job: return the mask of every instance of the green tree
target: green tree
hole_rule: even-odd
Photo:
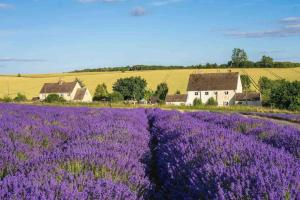
[[[215,106],[217,105],[217,101],[212,97],[211,98],[210,97],[206,103],[206,105]]]
[[[27,101],[27,99],[25,95],[20,93],[18,93],[16,97],[15,96],[14,101],[18,102],[22,102]]]
[[[154,92],[150,89],[148,89],[145,91],[144,98],[144,100],[145,98],[148,102],[150,99],[154,94]]]
[[[147,85],[147,84],[146,80],[140,77],[131,77],[127,78],[122,78],[117,80],[115,84],[114,82],[113,88],[113,92],[114,91],[121,93],[124,98],[124,100],[140,100],[144,98],[145,93]]]
[[[248,57],[244,49],[235,48],[232,53],[232,65],[235,66],[241,66],[241,64],[246,62],[248,61]]]
[[[287,81],[282,81],[280,85],[271,89],[270,98],[270,100],[271,104],[278,108],[283,109],[296,110],[300,110],[300,81],[289,82]]]
[[[120,92],[116,92],[116,91],[112,93],[109,95],[109,98],[112,103],[113,102],[119,102],[124,100],[124,98]]]
[[[161,101],[165,101],[167,95],[169,90],[168,87],[167,83],[160,83],[157,87],[156,91],[155,92],[155,96],[157,96]]]
[[[60,95],[54,94],[50,94],[46,97],[45,102],[49,103],[60,102],[65,102],[66,100],[62,97],[58,96]]]
[[[95,101],[108,100],[109,96],[109,91],[108,93],[107,87],[105,83],[101,83],[103,84],[96,85],[98,86],[96,87],[93,99]]]
[[[251,80],[249,76],[247,75],[241,75],[241,77],[240,75],[241,79],[243,90],[247,90],[246,91],[250,90],[251,82]]]
[[[82,88],[86,86],[85,85],[84,82],[80,79],[76,77],[75,80],[76,83],[77,81]]]
[[[272,58],[268,56],[263,55],[261,59],[260,64],[262,67],[273,67],[273,58]]]

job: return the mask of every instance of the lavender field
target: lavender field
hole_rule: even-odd
[[[300,199],[300,130],[292,126],[277,124],[271,121],[244,117],[236,114],[232,115],[206,112],[182,113],[175,111],[164,111],[157,109],[111,109],[47,107],[7,104],[0,104],[0,199],[115,199],[119,200],[136,199],[268,199]]]

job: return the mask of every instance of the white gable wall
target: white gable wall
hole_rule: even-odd
[[[84,96],[82,100],[82,102],[88,102],[86,103],[91,102],[92,102],[92,97],[88,89],[87,88]]]
[[[77,90],[81,88],[80,84],[77,82],[73,90],[70,95],[69,101],[74,100],[74,98],[76,94]]]

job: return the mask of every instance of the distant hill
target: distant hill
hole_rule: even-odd
[[[230,63],[226,64],[220,64],[220,65],[215,63],[211,64],[212,63],[208,63],[204,65],[198,64],[200,65],[180,66],[176,66],[170,65],[172,66],[154,65],[138,65],[119,67],[111,67],[93,68],[89,68],[78,70],[71,71],[71,73],[90,72],[106,72],[119,71],[123,72],[128,71],[133,71],[154,70],[165,70],[186,69],[214,69],[218,68],[218,69],[239,68],[293,68],[300,67],[300,63],[286,62],[274,62],[271,64],[265,65],[260,62],[254,62],[248,61],[243,63],[238,66],[231,65]]]

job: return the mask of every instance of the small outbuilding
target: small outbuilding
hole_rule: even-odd
[[[187,95],[185,94],[176,94],[174,95],[167,95],[166,98],[165,103],[168,105],[177,105],[175,106],[185,105],[187,100]]]
[[[261,97],[260,93],[252,92],[245,92],[241,93],[237,93],[235,96],[235,103],[239,105],[248,105],[259,106],[263,105],[261,103]]]

